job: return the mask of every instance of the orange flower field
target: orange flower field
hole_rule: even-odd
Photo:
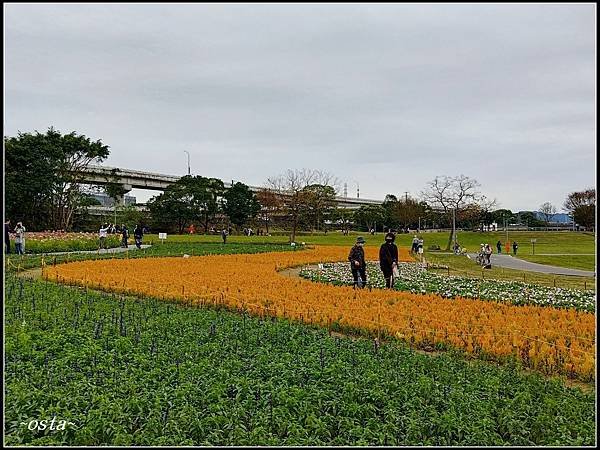
[[[351,287],[322,284],[278,274],[278,270],[290,267],[323,262],[346,261],[348,248],[335,246],[320,246],[302,251],[253,254],[215,255],[184,258],[158,258],[85,261],[46,267],[44,276],[58,281],[97,287],[116,292],[139,294],[168,299],[180,299],[190,303],[223,305],[257,314],[276,315],[327,326],[365,330],[375,335],[392,335],[423,348],[440,344],[462,349],[469,353],[499,358],[515,356],[526,366],[548,374],[564,374],[584,380],[594,380],[595,356],[595,314],[568,309],[533,306],[515,306],[496,302],[466,299],[445,299],[437,295],[422,295],[386,290],[355,290]],[[378,247],[365,247],[366,260],[378,260]],[[407,249],[399,248],[400,260],[411,261]]]

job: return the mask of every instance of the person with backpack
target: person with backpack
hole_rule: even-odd
[[[512,247],[513,245],[513,252],[514,256],[516,256],[518,247],[518,245],[516,241],[514,241]]]
[[[380,267],[383,273],[386,283],[386,288],[392,289],[394,284],[393,274],[394,276],[394,269],[397,270],[398,256],[398,249],[394,242],[396,236],[392,233],[388,232],[385,237],[385,242],[380,246],[379,257]]]
[[[367,282],[366,266],[364,248],[365,241],[363,237],[359,236],[356,240],[356,244],[352,248],[347,259],[349,260],[354,281],[354,287],[364,288]]]

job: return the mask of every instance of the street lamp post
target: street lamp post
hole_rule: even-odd
[[[188,175],[190,175],[191,174],[190,169],[190,155],[188,151],[184,150],[184,151],[187,155],[188,161]]]

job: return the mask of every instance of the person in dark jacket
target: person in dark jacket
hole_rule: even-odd
[[[501,241],[499,239],[496,245],[497,249],[497,253],[499,254],[501,253],[502,245]]]
[[[365,256],[363,247],[365,242],[364,238],[359,236],[356,240],[356,244],[352,248],[349,255],[348,260],[350,261],[351,269],[354,280],[354,287],[364,288],[367,282],[366,267]]]
[[[516,257],[518,247],[518,243],[515,241],[514,240],[512,247],[513,245],[513,253]]]
[[[126,248],[128,247],[128,242],[127,242],[129,235],[127,227],[123,223],[121,230],[122,238],[121,247]]]
[[[138,224],[134,229],[133,234],[134,234],[135,244],[138,249],[141,249],[142,242],[143,236],[143,227]]]
[[[394,233],[388,232],[385,237],[385,243],[381,245],[379,255],[380,267],[383,273],[386,283],[386,288],[393,288],[394,281],[393,278],[393,271],[395,266],[396,268],[398,261],[398,249],[394,242],[395,238]]]

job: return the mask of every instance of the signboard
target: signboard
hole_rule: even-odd
[[[531,239],[532,244],[533,243],[537,242],[537,239]]]
[[[159,233],[159,240],[160,238],[162,243],[163,242],[165,241],[163,240],[167,238],[167,233]]]

